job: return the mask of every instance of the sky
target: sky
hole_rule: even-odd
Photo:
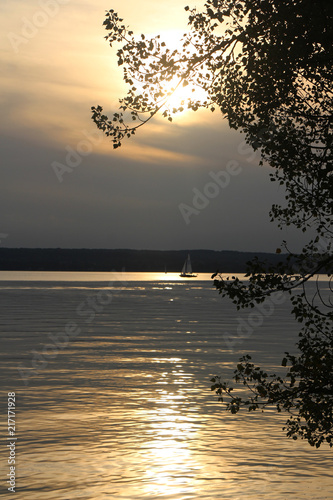
[[[187,28],[186,2],[178,0],[159,1],[145,0],[2,0],[0,7],[0,95],[2,110],[0,122],[1,141],[0,245],[6,247],[71,248],[124,248],[165,250],[200,249],[274,252],[287,239],[291,251],[299,251],[305,238],[294,230],[282,231],[270,222],[269,209],[273,203],[283,203],[283,189],[269,180],[270,167],[258,167],[259,156],[251,151],[238,131],[232,131],[219,112],[212,113],[207,110],[181,115],[171,124],[160,116],[115,151],[110,141],[99,132],[91,119],[91,106],[101,105],[108,114],[118,110],[118,99],[126,95],[127,90],[122,78],[122,69],[117,67],[116,48],[111,49],[104,37],[106,33],[103,23],[106,10],[113,8],[136,33],[161,34],[166,41],[179,39]]]

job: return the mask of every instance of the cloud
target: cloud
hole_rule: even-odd
[[[119,107],[118,98],[127,94],[121,72],[116,63],[115,52],[104,39],[105,31],[102,25],[106,8],[115,8],[138,33],[172,29],[181,31],[186,29],[186,15],[177,0],[167,2],[120,2],[71,0],[26,42],[21,44],[18,53],[14,53],[7,36],[8,32],[22,33],[22,17],[31,21],[41,5],[38,1],[13,0],[0,6],[0,26],[4,43],[0,56],[1,71],[0,84],[3,119],[0,127],[2,152],[1,163],[0,232],[11,234],[2,244],[10,246],[103,247],[161,248],[199,248],[249,250],[274,250],[285,236],[269,223],[268,212],[271,203],[282,199],[284,194],[269,182],[267,169],[256,167],[256,161],[243,154],[240,146],[244,137],[230,129],[219,113],[200,112],[178,116],[172,124],[161,118],[155,119],[115,152],[108,138],[89,139],[89,134],[98,134],[91,120],[90,107],[100,103],[108,114]],[[186,225],[178,207],[180,203],[192,204],[193,189],[202,190],[209,180],[209,172],[224,169],[230,160],[236,160],[242,167],[242,173],[203,210],[192,216],[190,225]],[[60,184],[52,167],[53,162],[65,164],[69,151],[74,151],[79,159],[76,166],[67,171]],[[290,238],[299,243],[299,238],[292,233]]]

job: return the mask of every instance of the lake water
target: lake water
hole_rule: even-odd
[[[210,378],[218,373],[230,381],[236,361],[248,352],[256,363],[278,370],[285,350],[294,351],[298,328],[289,313],[290,305],[286,300],[272,301],[262,310],[240,312],[216,292],[208,274],[185,280],[173,274],[109,273],[26,273],[0,272],[1,341],[1,426],[3,437],[0,453],[2,477],[1,495],[10,498],[6,481],[8,471],[7,392],[16,392],[15,420],[16,500],[129,500],[144,499],[183,500],[187,499],[266,500],[333,500],[332,450],[325,445],[316,450],[305,442],[288,440],[281,431],[285,417],[271,410],[261,414],[242,412],[237,415],[226,413],[210,388]]]

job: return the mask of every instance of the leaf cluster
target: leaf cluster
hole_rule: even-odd
[[[299,437],[307,440],[310,445],[318,448],[323,442],[327,442],[331,448],[333,444],[333,342],[332,325],[333,315],[325,317],[315,313],[303,304],[302,311],[294,309],[294,313],[305,323],[299,335],[298,347],[301,355],[295,356],[286,352],[281,364],[285,371],[284,377],[270,374],[253,364],[249,355],[244,356],[240,359],[234,374],[235,382],[244,385],[248,391],[249,397],[234,396],[232,387],[217,376],[211,379],[212,384],[211,389],[215,391],[221,401],[231,413],[236,413],[243,407],[250,411],[263,410],[268,407],[275,406],[278,412],[287,412],[288,416],[284,429],[287,436],[295,440]]]

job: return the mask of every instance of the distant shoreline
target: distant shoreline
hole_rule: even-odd
[[[198,273],[230,272],[237,273],[244,273],[247,269],[246,263],[256,256],[261,261],[265,261],[272,265],[285,260],[287,254],[278,254],[259,252],[243,252],[224,250],[220,251],[208,250],[144,250],[122,249],[72,249],[50,248],[0,248],[0,270],[5,271],[63,271],[106,272],[123,270],[129,272],[180,272],[187,254],[190,253],[192,262],[193,272]]]

